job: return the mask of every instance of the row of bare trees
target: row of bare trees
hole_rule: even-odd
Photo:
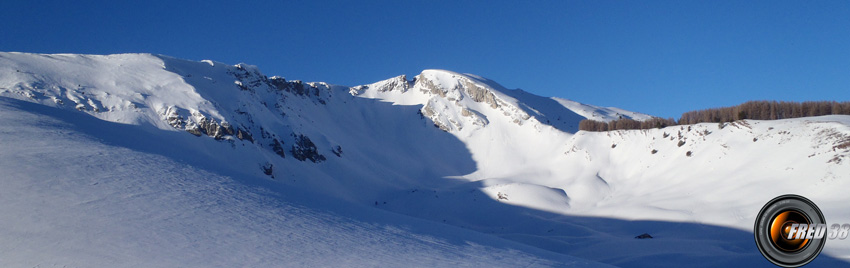
[[[816,116],[842,114],[846,115],[850,114],[850,102],[821,101],[793,102],[761,101],[750,101],[736,106],[693,111],[684,113],[679,120],[679,124],[692,124],[710,122],[718,123],[721,122],[729,122],[746,119],[766,120],[770,120]]]
[[[604,122],[592,120],[582,120],[579,124],[579,129],[587,131],[602,131],[617,130],[640,129],[644,129],[661,128],[669,126],[677,125],[676,121],[672,118],[667,119],[659,118],[654,118],[643,121],[639,121],[625,118],[625,119],[614,120],[609,122]]]
[[[820,101],[795,102],[759,101],[751,101],[735,106],[709,109],[686,112],[677,121],[673,119],[654,118],[644,121],[638,121],[630,119],[622,119],[605,122],[590,120],[582,120],[579,125],[579,130],[590,131],[603,131],[618,130],[662,128],[667,126],[704,123],[720,123],[746,119],[770,120],[828,115],[850,115],[850,102]]]

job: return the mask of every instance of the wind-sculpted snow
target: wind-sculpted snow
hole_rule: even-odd
[[[116,124],[35,104],[0,97],[0,184],[0,253],[0,266],[7,267],[596,267],[602,264],[558,254],[459,228],[431,223],[326,197],[292,189],[222,167],[214,158],[195,155],[187,151],[198,139],[185,135],[150,136],[142,126]]]
[[[500,253],[518,257],[503,266],[556,266],[574,260],[560,253],[617,265],[656,267],[754,265],[767,264],[752,243],[752,223],[760,207],[773,197],[788,193],[802,194],[817,203],[831,222],[850,222],[846,192],[850,178],[850,116],[831,116],[773,121],[747,120],[721,124],[697,124],[660,129],[590,133],[576,130],[580,120],[650,119],[648,115],[507,89],[484,77],[441,70],[426,70],[410,79],[404,75],[367,85],[351,87],[265,76],[256,66],[205,61],[197,62],[150,54],[94,55],[47,55],[0,52],[0,95],[11,127],[3,128],[4,171],[15,171],[5,179],[32,200],[49,197],[50,205],[12,200],[6,203],[60,212],[62,203],[75,204],[70,211],[84,214],[106,208],[107,212],[90,217],[58,215],[75,219],[66,224],[82,235],[93,235],[82,223],[115,214],[119,221],[131,217],[107,206],[88,206],[86,200],[139,195],[150,202],[142,230],[163,232],[181,222],[196,225],[137,242],[126,251],[142,256],[174,256],[149,246],[176,237],[174,252],[189,254],[168,265],[188,260],[206,264],[205,254],[227,257],[245,254],[260,265],[284,258],[284,266],[338,265],[342,258],[323,260],[314,258],[333,249],[362,247],[352,241],[387,231],[364,223],[386,218],[403,225],[414,216],[440,228],[426,236],[401,230],[390,245],[412,244],[411,250],[422,250],[413,265],[460,263],[470,255],[446,253],[455,250],[481,256],[484,267],[494,264],[487,259]],[[408,266],[397,258],[407,253],[373,245],[344,256],[369,256],[369,249],[381,252],[378,265],[369,258],[354,257],[351,266]],[[73,186],[76,198],[30,185],[48,176],[53,184],[116,182],[102,196],[86,192],[85,183]],[[812,266],[844,265],[833,257],[846,258],[850,243],[833,239]],[[251,249],[254,242],[301,252],[300,257],[256,256],[245,251],[223,252],[232,247]],[[88,251],[65,244],[50,248],[46,255],[59,257],[66,248],[98,265],[112,259],[92,257],[103,251],[123,255],[98,246]],[[477,231],[490,242],[443,241],[439,233]],[[135,239],[141,234],[121,236],[121,228],[109,229],[99,242],[118,243]],[[200,236],[196,243],[183,234],[199,228],[210,228],[221,233]],[[286,211],[291,201],[307,206],[304,218]],[[157,214],[153,208],[171,202],[193,203]],[[221,210],[175,219],[179,211],[206,211],[225,203]],[[313,208],[353,212],[337,217],[314,212]],[[28,247],[44,246],[54,233],[46,232]],[[8,135],[18,128],[39,130],[39,135]],[[0,206],[24,219],[31,214],[12,206]],[[62,164],[51,174],[39,158]],[[71,123],[74,131],[41,126],[49,121],[49,125]],[[301,230],[309,235],[290,237],[280,230]],[[226,225],[200,224],[223,215]],[[165,199],[154,199],[151,188],[166,191]],[[28,144],[42,144],[56,138],[32,153],[27,153]],[[317,231],[337,227],[360,234]],[[227,242],[220,246],[197,246],[203,242],[217,245],[232,238],[248,242]],[[140,180],[149,190],[132,188],[132,180]],[[117,163],[114,167],[97,162],[108,158]],[[558,253],[542,257],[538,248]],[[255,215],[267,210],[284,216]],[[126,266],[151,263],[133,259]],[[43,133],[68,133],[60,139]],[[517,241],[535,248],[508,243],[501,239]],[[316,222],[319,229],[298,229]],[[633,239],[646,232],[654,239]],[[232,266],[226,259],[211,266]],[[76,137],[94,137],[80,145]],[[227,224],[247,226],[228,231]],[[108,225],[120,225],[118,221],[99,220]],[[306,242],[327,235],[337,238]],[[52,178],[65,173],[70,181]],[[147,176],[140,166],[154,169]],[[173,189],[183,187],[188,197]],[[12,222],[29,227],[32,222]],[[433,240],[438,250],[426,246]],[[23,160],[7,160],[23,154]],[[94,241],[77,237],[73,241]]]

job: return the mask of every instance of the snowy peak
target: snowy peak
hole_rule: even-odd
[[[196,62],[149,54],[93,55],[47,55],[0,52],[0,106],[21,108],[0,109],[6,122],[42,129],[42,140],[70,144],[78,137],[34,121],[36,117],[51,117],[47,122],[67,121],[77,133],[95,138],[80,147],[110,143],[105,155],[138,163],[146,175],[148,162],[129,159],[121,152],[140,151],[138,160],[160,155],[171,163],[162,173],[182,170],[186,164],[199,169],[176,177],[209,187],[205,169],[229,178],[250,180],[249,187],[266,184],[311,201],[335,197],[360,208],[391,211],[429,220],[429,224],[450,224],[561,253],[567,253],[628,266],[658,262],[674,267],[686,265],[729,266],[740,260],[764,261],[752,245],[752,236],[736,230],[711,241],[702,236],[708,223],[750,231],[757,210],[770,198],[790,192],[812,197],[835,222],[850,222],[846,194],[850,181],[850,115],[768,121],[745,120],[728,123],[673,126],[660,129],[600,132],[577,132],[578,122],[584,118],[606,121],[622,118],[647,119],[647,115],[556,98],[541,97],[519,89],[511,90],[480,76],[441,70],[426,70],[411,78],[403,75],[367,85],[348,87],[265,76],[256,66],[205,61]],[[84,168],[68,181],[100,180],[124,173],[110,164],[54,146],[26,147],[42,142],[7,125],[6,144],[21,143],[12,150],[3,150],[13,175],[52,170],[54,161],[44,163],[25,159],[61,159],[72,168]],[[836,240],[825,253],[846,254],[849,240]],[[648,231],[662,243],[633,240],[634,235]],[[98,203],[85,200],[56,199],[61,205]],[[17,152],[42,151],[39,155],[21,159]],[[154,181],[127,177],[129,186]],[[629,247],[612,257],[606,249]],[[39,164],[33,168],[15,173],[28,162]],[[252,204],[226,211],[252,211]],[[219,207],[217,202],[202,202],[201,207]],[[242,198],[240,192],[226,192],[227,197]],[[657,258],[657,252],[668,252],[672,258]],[[182,189],[188,184],[180,183],[167,189]],[[94,183],[80,188],[93,193]],[[130,188],[121,186],[121,197]],[[264,225],[257,230],[275,230]],[[27,206],[10,205],[18,210]]]
[[[426,70],[410,80],[404,75],[371,84],[349,88],[318,82],[306,82],[265,75],[256,66],[245,64],[230,65],[209,60],[191,61],[159,55],[141,54],[96,55],[0,53],[0,95],[84,113],[112,122],[148,126],[167,131],[182,131],[198,137],[209,138],[235,146],[259,149],[260,153],[244,160],[255,165],[254,172],[277,178],[283,176],[281,167],[287,167],[292,160],[320,163],[328,160],[330,156],[343,157],[342,149],[362,146],[362,139],[375,139],[376,123],[399,125],[421,132],[410,136],[439,141],[464,150],[483,166],[504,166],[503,161],[521,163],[524,159],[548,156],[534,152],[537,146],[555,146],[568,135],[577,131],[578,122],[586,117],[554,99],[537,96],[520,90],[509,90],[495,82],[479,76],[443,70]],[[460,139],[467,146],[462,146],[430,132],[434,126]],[[543,132],[556,136],[543,144],[530,143],[531,136]],[[359,129],[365,133],[360,141],[341,135],[351,129]],[[373,100],[411,107],[384,108]],[[468,175],[467,164],[445,170],[466,170],[452,176]],[[494,142],[512,144],[503,148],[484,149]],[[507,158],[486,157],[497,152]],[[528,137],[526,141],[517,141],[510,137]],[[612,112],[596,107],[603,114]],[[469,139],[475,135],[488,138]],[[344,150],[355,155],[356,150]]]
[[[426,70],[415,78],[414,89],[431,97],[422,109],[422,113],[433,121],[437,126],[446,131],[460,131],[468,126],[474,129],[486,126],[494,119],[505,117],[514,124],[521,125],[531,117],[517,106],[516,100],[505,95],[486,84],[470,76],[443,70]]]
[[[476,76],[470,75],[466,75],[444,70],[425,70],[415,78],[415,86],[424,92],[426,92],[446,98],[450,101],[455,101],[460,102],[467,98],[474,102],[486,104],[492,108],[496,109],[508,103],[515,103],[516,100],[505,95],[492,86],[486,84]],[[500,90],[504,88],[494,83]]]
[[[403,75],[368,85],[353,87],[350,92],[354,96],[379,99],[401,105],[422,105],[422,114],[434,122],[437,127],[449,132],[463,132],[484,127],[494,120],[499,121],[503,119],[509,123],[521,126],[529,122],[536,128],[540,129],[544,124],[568,133],[575,133],[578,129],[578,122],[584,119],[591,119],[603,121],[625,118],[644,120],[651,118],[651,116],[615,108],[609,108],[587,105],[565,99],[541,97],[518,89],[510,90],[491,80],[472,74],[465,74],[444,70],[432,70],[424,70],[411,81]]]

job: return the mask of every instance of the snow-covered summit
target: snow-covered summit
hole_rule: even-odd
[[[194,62],[161,55],[140,54],[99,55],[0,53],[0,95],[86,114],[112,122],[152,127],[157,130],[178,131],[228,144],[236,151],[227,154],[244,155],[229,165],[244,172],[275,178],[315,177],[301,183],[317,185],[336,185],[340,187],[322,187],[342,196],[354,195],[346,184],[357,185],[354,181],[342,180],[327,170],[298,168],[303,162],[314,163],[330,162],[341,173],[353,175],[375,184],[405,187],[421,184],[421,178],[473,175],[467,177],[507,176],[532,159],[548,159],[550,155],[535,148],[557,146],[577,130],[578,123],[583,117],[552,99],[536,96],[520,90],[509,90],[490,80],[474,75],[441,70],[425,70],[411,80],[401,76],[363,86],[349,87],[287,79],[263,74],[258,67],[246,64],[231,65],[209,60]],[[403,157],[410,161],[387,161],[381,156],[395,153],[373,151],[376,145],[397,147],[399,154],[408,154],[411,149],[420,153]],[[466,160],[446,162],[437,156],[457,151],[453,157]],[[388,138],[383,135],[393,136],[399,126],[407,130],[407,136]],[[427,171],[420,174],[408,174],[411,163]],[[545,133],[555,138],[537,139],[534,133]],[[204,147],[199,153],[218,154]],[[419,142],[411,148],[410,140]],[[478,171],[469,168],[478,165]]]
[[[105,144],[167,159],[169,170],[182,163],[192,167],[187,176],[210,172],[252,185],[273,185],[262,191],[299,193],[309,200],[333,199],[354,206],[365,206],[472,230],[556,252],[613,264],[678,266],[702,263],[711,267],[742,261],[756,264],[763,261],[755,248],[750,248],[752,220],[762,203],[776,195],[792,192],[815,198],[830,219],[850,221],[844,190],[850,181],[850,117],[832,116],[771,121],[747,120],[723,124],[703,124],[657,129],[592,133],[577,130],[581,119],[607,121],[621,118],[648,119],[649,115],[532,94],[519,89],[508,89],[484,77],[441,70],[426,70],[411,78],[403,75],[367,85],[350,87],[264,75],[257,66],[242,64],[232,65],[208,60],[197,62],[150,54],[95,55],[0,53],[0,95],[11,114],[42,113],[75,126],[69,133],[98,137]],[[75,166],[74,154],[55,157],[78,175],[89,171],[94,178],[109,176],[100,165]],[[825,252],[841,258],[850,245],[842,240],[829,244]],[[692,234],[704,232],[707,227],[727,235],[713,240]],[[648,232],[660,243],[634,241],[633,236]],[[0,151],[10,160],[24,148]],[[14,124],[27,125],[27,120],[41,116],[24,116]],[[15,169],[10,181],[27,178]],[[115,155],[121,163],[139,161]],[[674,258],[655,258],[657,251]],[[43,197],[28,193],[33,200]]]
[[[640,120],[650,117],[642,114],[582,104],[562,99],[537,97],[521,90],[507,90],[496,82],[471,74],[464,74],[443,70],[426,70],[409,81],[404,75],[367,85],[348,88],[320,83],[306,83],[299,81],[289,81],[276,76],[270,78],[260,72],[257,67],[245,64],[229,65],[212,61],[192,62],[159,55],[142,54],[97,55],[1,53],[0,94],[57,107],[73,108],[109,121],[136,124],[149,124],[165,130],[179,129],[218,137],[231,136],[239,130],[239,115],[246,113],[238,107],[249,107],[248,98],[268,106],[276,114],[284,114],[289,106],[284,104],[287,95],[306,96],[323,105],[337,91],[330,88],[343,89],[358,97],[374,98],[402,105],[423,105],[421,113],[444,131],[460,132],[465,128],[473,130],[486,126],[496,117],[504,117],[508,122],[519,125],[530,123],[538,128],[547,124],[569,133],[576,133],[578,121],[585,118],[608,120],[624,116]],[[247,134],[258,129],[243,129]]]
[[[570,133],[576,132],[579,120],[588,119],[608,121],[621,118],[632,118],[638,120],[644,120],[652,117],[646,115],[614,108],[606,108],[590,105],[586,105],[560,98],[543,98],[518,89],[514,90],[507,89],[494,81],[472,74],[465,74],[444,70],[426,70],[409,81],[404,75],[371,84],[352,88],[351,93],[356,96],[379,99],[402,105],[423,105],[422,113],[443,130],[451,132],[462,132],[464,128],[478,129],[490,123],[492,117],[506,117],[508,122],[519,125],[530,123],[538,128],[542,125],[548,125]]]

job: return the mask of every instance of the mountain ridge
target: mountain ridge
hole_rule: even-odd
[[[258,167],[254,170],[276,178],[286,177],[279,169],[289,164],[276,163],[289,157],[316,163],[352,152],[333,139],[346,130],[332,126],[341,118],[373,109],[370,104],[354,105],[350,103],[371,99],[403,106],[421,107],[406,117],[420,116],[419,123],[412,121],[405,124],[431,125],[460,137],[489,134],[483,128],[492,123],[498,128],[515,126],[528,132],[546,132],[564,139],[577,129],[578,123],[583,117],[550,99],[510,90],[482,77],[442,70],[425,70],[411,81],[401,76],[363,86],[349,87],[265,76],[256,66],[245,64],[230,65],[208,60],[193,62],[162,55],[140,54],[97,55],[2,53],[0,57],[4,71],[0,95],[81,111],[108,121],[135,124],[148,124],[163,130],[182,130],[197,136],[207,136],[238,146],[254,146],[265,151],[252,159]],[[348,125],[353,129],[361,128],[360,133],[369,133],[362,125],[376,124],[371,117],[361,117],[358,124]],[[512,96],[532,100],[541,105],[536,108],[521,102]],[[512,143],[509,137],[500,137],[491,142]],[[490,157],[478,157],[479,163]],[[455,176],[467,175],[460,171]]]
[[[137,125],[151,137],[174,139],[162,155],[178,154],[191,165],[214,166],[238,175],[312,193],[311,198],[331,197],[355,204],[481,232],[554,252],[619,265],[638,265],[647,261],[661,261],[660,266],[678,266],[704,261],[706,266],[719,265],[703,252],[725,257],[721,264],[758,263],[760,256],[745,233],[751,231],[752,220],[764,200],[792,191],[813,198],[831,219],[850,220],[842,190],[850,184],[850,149],[841,146],[850,136],[850,116],[822,116],[771,121],[745,120],[722,124],[696,124],[645,130],[593,132],[576,131],[579,120],[649,119],[648,115],[531,94],[522,90],[511,90],[480,76],[441,70],[426,70],[410,80],[404,75],[365,85],[351,87],[265,76],[257,67],[245,64],[230,65],[208,60],[198,62],[151,54],[100,55],[0,53],[0,96],[40,104],[117,123]],[[729,236],[716,239],[692,236],[706,225]],[[836,240],[824,252],[841,258],[850,244]],[[664,243],[635,244],[632,237],[647,231]],[[621,248],[613,257],[581,246],[582,242],[590,248]],[[675,258],[658,260],[644,250],[659,250]]]

